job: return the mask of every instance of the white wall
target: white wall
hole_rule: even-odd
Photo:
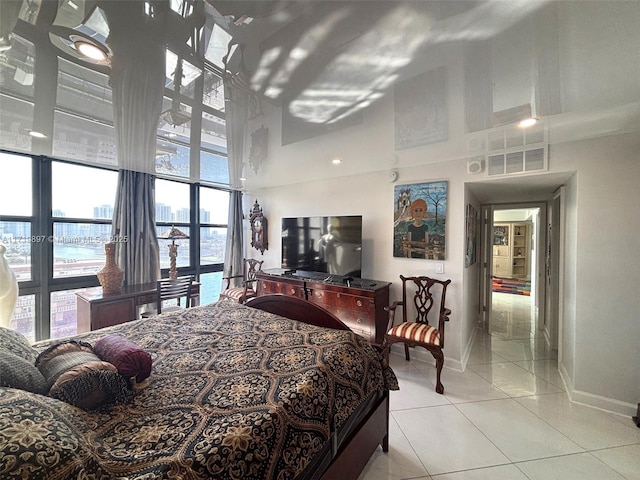
[[[640,134],[630,134],[554,145],[550,152],[551,172],[579,171],[566,186],[565,279],[563,305],[562,369],[575,400],[630,415],[640,398],[639,357],[640,323],[637,319],[640,311],[640,263],[638,255],[638,240],[640,236],[640,217],[632,208],[640,204],[640,190],[637,183],[640,178]],[[328,181],[313,181],[249,191],[244,199],[248,207],[257,197],[269,221],[270,248],[264,255],[266,268],[280,266],[280,219],[285,216],[363,214],[363,277],[392,282],[391,301],[399,298],[398,275],[425,274],[435,276],[435,261],[396,258],[392,257],[393,189],[396,184],[440,180],[449,181],[447,231],[447,248],[444,278],[452,278],[448,303],[452,310],[451,322],[447,325],[446,366],[464,368],[465,353],[471,339],[477,313],[477,280],[474,272],[464,268],[465,203],[474,199],[465,197],[466,161],[460,160],[404,168],[399,164],[400,180],[395,184],[389,183],[385,171],[335,178]],[[359,155],[380,155],[378,139],[371,136],[371,141],[360,146]],[[325,145],[331,145],[331,136],[326,136]]]
[[[245,204],[252,203],[256,197],[269,221],[269,250],[264,253],[264,268],[280,267],[281,257],[280,230],[282,217],[322,215],[363,215],[363,243],[362,274],[364,278],[392,282],[390,302],[401,299],[399,275],[423,275],[452,280],[447,292],[447,305],[452,311],[451,320],[447,326],[445,357],[447,366],[462,370],[461,355],[468,345],[461,345],[462,340],[470,341],[471,328],[468,323],[476,319],[476,312],[472,312],[473,305],[468,306],[463,295],[464,247],[464,187],[463,180],[466,175],[466,162],[445,162],[432,165],[427,169],[423,167],[410,167],[402,170],[401,181],[389,184],[385,171],[333,179],[329,182],[321,181],[309,182],[252,191],[245,198]],[[435,272],[436,261],[399,258],[393,258],[393,197],[395,184],[413,183],[432,180],[445,180],[449,182],[446,231],[447,241],[443,275]],[[260,257],[259,252],[253,250],[250,255]],[[471,320],[462,318],[468,315]]]
[[[639,43],[640,30],[631,28],[640,13],[636,2],[560,3],[560,17],[571,25],[560,33],[560,56],[564,107],[589,110],[602,130],[592,129],[605,137],[572,141],[585,132],[585,127],[573,123],[570,115],[560,115],[547,119],[554,129],[550,136],[549,173],[577,172],[566,185],[563,307],[561,370],[574,400],[631,415],[640,399],[640,294],[640,262],[638,252],[640,233],[640,187],[640,135],[631,118],[615,110],[622,100],[613,95],[637,77],[638,61],[617,60],[616,53]],[[248,133],[264,124],[269,127],[269,156],[257,174],[245,167],[246,185],[245,212],[257,197],[269,221],[270,249],[264,254],[266,268],[280,266],[280,219],[285,216],[363,214],[363,276],[393,282],[391,301],[399,297],[397,276],[416,274],[436,275],[434,261],[396,258],[392,257],[393,187],[386,179],[389,168],[399,169],[399,183],[445,180],[449,181],[445,278],[452,278],[448,302],[453,312],[447,330],[446,365],[462,369],[476,319],[477,277],[472,269],[464,269],[465,204],[475,200],[465,195],[464,182],[479,180],[466,174],[467,136],[464,132],[463,69],[459,45],[439,48],[436,61],[424,65],[445,65],[448,71],[449,141],[396,152],[393,142],[393,101],[389,94],[364,111],[363,124],[282,147],[280,109],[265,107],[265,114],[249,125]],[[593,33],[596,20],[607,30],[623,32],[623,39],[611,37],[603,43]],[[584,100],[592,92],[599,100],[592,104],[579,103],[577,91]],[[596,115],[596,107],[610,108],[614,116]],[[335,168],[329,162],[335,155],[343,158],[343,164]],[[608,78],[621,68],[630,75],[619,76]]]
[[[628,414],[633,413],[640,398],[640,295],[638,295],[640,283],[640,216],[637,210],[640,203],[640,134],[609,137],[560,145],[553,148],[553,158],[559,163],[575,165],[578,172],[576,181],[568,184],[565,254],[567,258],[563,331],[568,338],[563,337],[565,368],[570,378],[573,371],[573,398],[579,401]],[[573,340],[575,351],[572,361],[570,354]],[[575,306],[571,292],[575,290]],[[571,325],[575,326],[572,336]]]

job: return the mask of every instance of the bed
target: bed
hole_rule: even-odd
[[[356,479],[378,444],[388,451],[389,390],[398,388],[394,374],[383,362],[379,351],[328,312],[305,301],[279,295],[256,298],[250,306],[225,301],[127,323],[73,337],[77,340],[93,344],[108,334],[118,334],[150,353],[154,365],[146,386],[135,391],[127,401],[96,410],[85,410],[50,397],[12,388],[0,387],[0,478],[101,478],[140,479],[163,478],[190,479]],[[56,342],[37,343],[34,349],[43,352]]]

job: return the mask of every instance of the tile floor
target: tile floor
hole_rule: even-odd
[[[378,448],[358,480],[485,480],[611,480],[615,479],[640,480],[640,431],[630,418],[575,404],[569,402],[557,369],[557,354],[546,348],[542,335],[533,328],[531,319],[535,314],[528,297],[499,293],[494,296],[491,334],[478,331],[465,373],[445,368],[442,373],[445,395],[437,395],[434,389],[435,369],[432,363],[413,359],[407,363],[402,354],[392,353],[391,364],[399,379],[400,391],[391,393],[390,450],[386,455]]]

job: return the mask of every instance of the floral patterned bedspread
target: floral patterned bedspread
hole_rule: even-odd
[[[153,368],[148,387],[138,391],[130,403],[113,406],[105,412],[88,412],[51,398],[14,389],[0,388],[0,478],[104,478],[141,479],[164,478],[187,479],[294,479],[302,474],[313,456],[331,441],[331,436],[363,402],[376,392],[396,387],[392,371],[383,372],[380,355],[367,341],[350,332],[316,327],[230,302],[213,304],[128,323],[73,337],[94,343],[106,333],[118,333],[145,349],[153,356]]]

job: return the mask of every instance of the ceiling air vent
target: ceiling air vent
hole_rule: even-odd
[[[548,150],[547,133],[544,125],[540,123],[527,129],[515,126],[490,130],[487,138],[486,175],[491,177],[521,174],[544,171],[548,170]]]

